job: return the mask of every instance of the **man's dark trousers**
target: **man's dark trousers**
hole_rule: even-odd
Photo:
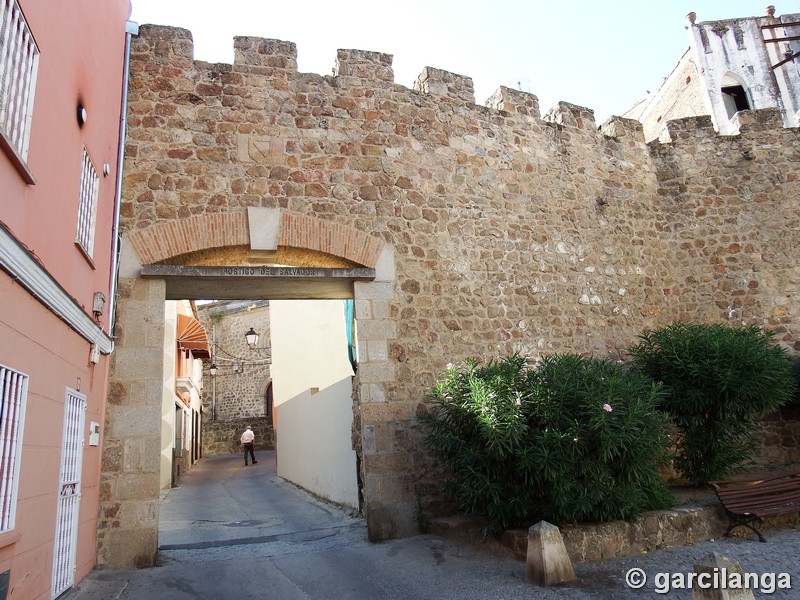
[[[244,443],[244,454],[245,466],[249,465],[248,464],[248,453],[252,460],[252,463],[255,464],[257,463],[254,453],[254,443]]]

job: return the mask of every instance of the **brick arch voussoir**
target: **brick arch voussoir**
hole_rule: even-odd
[[[233,246],[250,246],[250,237],[246,212],[239,213],[220,213],[194,216],[177,220],[157,223],[143,229],[127,233],[128,239],[141,264],[155,264],[173,257],[204,250]]]
[[[155,264],[171,258],[205,250],[237,246],[250,246],[251,241],[247,212],[229,212],[199,215],[177,220],[156,223],[146,228],[125,233],[141,264]],[[277,234],[277,246],[308,250],[343,258],[349,262],[371,268],[375,267],[385,244],[381,240],[349,226],[330,222],[314,217],[281,211]]]
[[[381,240],[348,226],[305,215],[298,215],[283,211],[280,220],[278,240],[278,246],[309,250],[343,258],[350,262],[370,268],[375,268],[384,246]]]

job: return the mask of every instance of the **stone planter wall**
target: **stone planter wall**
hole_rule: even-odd
[[[616,521],[565,526],[560,529],[567,552],[574,563],[588,562],[639,555],[656,550],[684,546],[721,537],[728,525],[728,519],[720,505],[714,503],[680,507],[669,510],[647,512],[632,522]],[[513,555],[518,560],[526,561],[528,534],[528,529],[515,529],[504,532],[499,540],[487,539],[480,534],[481,518],[457,517],[432,519],[430,525],[431,533],[466,543],[483,545],[489,550]],[[777,527],[800,522],[800,513],[766,519],[760,528],[764,532]],[[748,529],[735,529],[732,535],[751,534]]]

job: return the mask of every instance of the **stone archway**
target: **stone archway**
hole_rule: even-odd
[[[124,234],[121,253],[116,346],[112,362],[104,438],[98,536],[98,565],[116,568],[154,566],[158,542],[160,423],[160,405],[164,383],[165,326],[163,304],[168,295],[168,281],[155,275],[143,279],[142,270],[153,264],[179,266],[276,264],[321,267],[363,267],[373,270],[373,280],[351,283],[359,327],[359,344],[363,344],[354,389],[354,443],[360,459],[365,511],[373,541],[409,532],[395,523],[384,524],[390,499],[381,496],[380,473],[371,473],[364,455],[379,455],[374,439],[375,425],[383,412],[363,409],[367,404],[386,401],[386,385],[394,381],[394,368],[389,359],[388,344],[397,334],[384,308],[392,300],[395,276],[393,250],[378,239],[350,227],[276,209],[249,208],[246,212],[219,213],[160,223]],[[256,296],[264,292],[256,283],[251,290]]]

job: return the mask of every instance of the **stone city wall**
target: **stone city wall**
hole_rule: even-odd
[[[251,426],[255,436],[254,447],[256,451],[275,450],[275,437],[271,418],[263,417],[254,418],[225,421],[204,422],[202,434],[202,456],[242,453],[244,448],[239,440],[247,425]]]
[[[266,391],[271,379],[269,343],[270,336],[269,309],[268,303],[263,301],[249,301],[198,305],[199,320],[205,328],[214,347],[214,358],[218,373],[213,379],[209,376],[207,367],[204,373],[206,377],[202,396],[203,410],[207,422],[215,420],[226,421],[254,417],[264,417],[267,413]],[[250,349],[243,334],[252,328],[259,333],[258,350]]]
[[[697,117],[669,123],[668,130],[673,141],[668,144],[652,144],[651,149],[657,168],[662,216],[656,225],[669,243],[661,245],[665,260],[676,277],[676,286],[662,291],[676,311],[670,315],[678,319],[760,326],[775,333],[776,341],[795,354],[800,351],[800,308],[796,300],[800,285],[800,267],[797,250],[800,239],[800,178],[798,155],[800,140],[797,128],[783,129],[778,109],[739,112],[732,120],[740,132],[737,136],[716,136],[709,117]]]
[[[357,317],[374,319],[359,335],[371,336],[377,326],[387,340],[388,368],[359,370],[356,421],[362,429],[364,489],[372,538],[412,533],[416,494],[436,493],[435,469],[423,448],[414,415],[445,366],[470,357],[485,360],[517,351],[534,359],[543,353],[575,352],[622,360],[640,332],[678,319],[759,325],[775,331],[781,344],[800,352],[798,309],[800,222],[798,175],[800,136],[797,129],[783,129],[771,111],[740,114],[740,135],[717,137],[707,119],[686,119],[669,125],[672,142],[646,145],[640,123],[615,117],[598,129],[591,110],[561,102],[542,118],[535,95],[501,87],[485,107],[475,104],[471,78],[426,67],[413,90],[394,83],[390,55],[354,50],[339,50],[333,77],[299,73],[292,42],[236,37],[234,65],[194,62],[189,31],[144,25],[133,45],[121,225],[126,233],[196,215],[245,212],[248,206],[277,208],[288,214],[310,216],[368,233],[392,248],[394,281],[383,286]],[[208,264],[214,257],[185,256],[172,259],[175,264]]]
[[[767,467],[773,469],[780,465],[800,465],[800,406],[794,405],[782,409],[766,417],[758,422],[754,438],[760,450],[752,461],[754,468]]]

